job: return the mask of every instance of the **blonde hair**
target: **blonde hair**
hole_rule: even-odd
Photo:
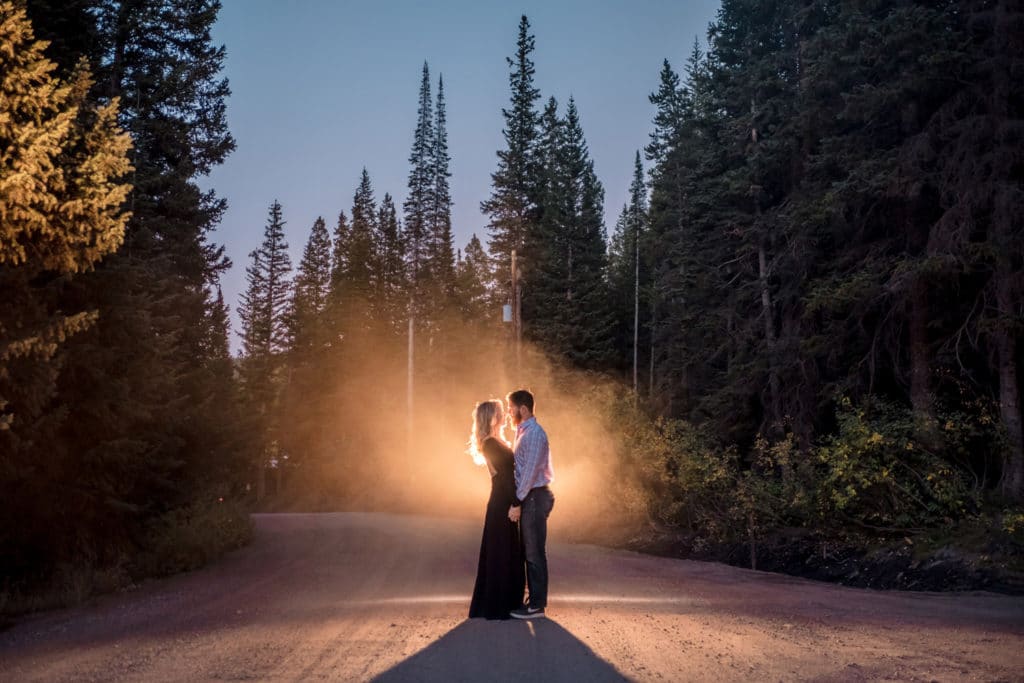
[[[503,407],[500,401],[493,399],[478,403],[475,407],[472,414],[473,422],[468,451],[476,465],[488,464],[483,454],[483,441],[491,435],[495,416],[501,414]]]

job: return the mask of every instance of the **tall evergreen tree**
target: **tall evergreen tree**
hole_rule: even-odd
[[[496,282],[503,283],[509,280],[512,250],[522,251],[527,234],[536,218],[538,176],[535,147],[537,140],[539,119],[535,104],[540,95],[534,84],[535,67],[531,57],[536,45],[525,14],[520,21],[515,59],[506,58],[510,71],[511,107],[503,110],[505,124],[503,132],[506,148],[497,151],[498,167],[492,174],[492,193],[490,198],[481,203],[481,211],[490,217],[490,241],[488,246],[495,271]]]
[[[485,325],[494,320],[496,307],[492,299],[491,275],[492,271],[487,253],[475,233],[468,242],[457,263],[455,297],[462,319],[474,325]]]
[[[38,441],[60,475],[39,484],[38,500],[52,499],[52,491],[71,481],[83,495],[63,497],[52,513],[63,517],[50,526],[66,530],[66,536],[50,535],[51,545],[40,557],[105,564],[146,543],[152,517],[190,502],[201,488],[228,486],[222,476],[238,439],[222,438],[223,431],[238,427],[221,390],[224,365],[216,355],[213,295],[219,275],[229,264],[221,249],[207,240],[225,207],[213,192],[201,192],[194,180],[221,162],[234,146],[223,114],[228,85],[220,76],[224,52],[210,42],[209,31],[220,5],[212,1],[172,0],[165,2],[62,2],[60,18],[51,0],[29,0],[23,3],[44,28],[62,72],[71,74],[80,56],[91,58],[96,80],[91,87],[79,81],[73,95],[92,103],[121,102],[117,118],[133,139],[130,211],[122,246],[79,277],[60,279],[53,310],[96,310],[95,324],[65,341],[63,362],[49,414],[69,416],[47,441]],[[81,169],[100,180],[103,168]],[[120,148],[112,140],[105,145],[112,154]]]
[[[377,225],[377,238],[379,265],[376,296],[380,309],[382,320],[389,324],[396,335],[405,332],[408,292],[405,268],[405,235],[398,221],[396,208],[390,194],[386,192],[378,210]]]
[[[315,463],[323,423],[329,419],[329,403],[323,399],[330,388],[326,378],[329,377],[330,323],[327,314],[331,280],[331,243],[324,219],[318,217],[314,222],[295,279],[287,318],[290,334],[286,376],[283,383],[281,406],[281,422],[288,427],[281,430],[281,446],[289,455],[289,467],[294,468],[308,468]]]
[[[662,162],[667,160],[680,134],[680,127],[686,115],[686,91],[680,83],[680,78],[672,68],[669,62],[667,58],[663,62],[658,91],[649,95],[649,102],[657,107],[654,119],[654,129],[650,134],[650,141],[645,148],[646,159],[655,162],[651,169],[653,174]],[[699,44],[695,44],[691,60],[700,60]]]
[[[112,483],[87,478],[78,482],[81,453],[59,441],[59,430],[76,416],[61,403],[59,377],[65,361],[65,342],[96,325],[97,311],[88,303],[65,298],[65,290],[121,245],[129,215],[122,207],[129,188],[123,181],[129,169],[130,139],[117,125],[118,101],[98,105],[87,98],[91,78],[85,62],[79,63],[66,82],[55,77],[56,64],[43,55],[44,44],[35,40],[24,10],[10,2],[0,2],[0,71],[4,74],[0,103],[0,213],[0,290],[4,291],[0,307],[0,488],[5,512],[0,518],[0,572],[15,583],[40,574],[47,577],[54,561],[69,558],[79,538],[90,547],[98,530],[76,515],[99,494],[109,502],[123,500]],[[119,516],[113,510],[88,509],[106,522]],[[126,473],[114,459],[108,464],[110,472]]]
[[[255,471],[257,483],[257,500],[264,496],[267,459],[272,444],[279,441],[281,434],[280,406],[285,382],[283,375],[285,353],[289,348],[289,310],[291,303],[290,260],[283,230],[284,224],[281,205],[275,200],[270,206],[261,246],[250,254],[251,262],[246,271],[247,286],[239,310],[242,329],[243,353],[242,378],[245,400],[251,418],[250,429],[255,430]]]
[[[417,124],[409,160],[408,194],[403,205],[404,215],[403,223],[406,239],[407,270],[410,286],[414,292],[431,279],[429,269],[431,257],[433,218],[437,180],[437,160],[434,153],[435,137],[428,64],[424,61],[417,115]]]
[[[451,207],[452,203],[449,182],[451,174],[449,168],[450,159],[448,151],[446,113],[443,82],[443,78],[439,77],[434,130],[434,140],[431,150],[433,175],[430,240],[430,271],[434,289],[443,307],[452,295],[454,283],[454,250],[451,217]]]
[[[326,309],[330,287],[332,246],[325,222],[321,216],[314,221],[294,282],[291,301],[288,316],[290,351],[308,351],[321,347],[324,343],[323,315]]]
[[[261,269],[260,273],[264,287],[261,300],[262,310],[258,313],[262,318],[262,325],[266,331],[262,353],[269,356],[284,353],[288,348],[288,311],[292,289],[290,277],[292,267],[284,232],[285,223],[281,204],[275,200],[269,207],[263,242],[257,252],[258,257],[256,261]]]
[[[606,245],[603,218],[603,189],[595,174],[574,100],[570,98],[564,119],[557,119],[557,102],[552,97],[545,108],[538,165],[543,171],[539,220],[528,233],[524,249],[533,266],[524,282],[524,330],[546,349],[584,367],[603,367],[611,360],[612,324],[605,277]]]
[[[332,299],[337,302],[337,322],[338,332],[342,337],[353,339],[375,326],[377,302],[374,295],[378,287],[380,269],[379,252],[377,241],[379,233],[377,208],[369,172],[364,168],[354,195],[351,210],[352,219],[342,234],[343,218],[339,218],[338,236],[335,261],[337,268],[333,274]]]
[[[954,90],[948,79],[937,79],[936,90],[946,85],[947,98],[930,118],[925,111],[914,111],[917,120],[926,122],[920,138],[928,142],[936,157],[922,152],[923,144],[908,145],[900,166],[917,178],[936,178],[939,213],[928,234],[927,257],[920,268],[927,276],[923,289],[934,291],[937,282],[947,283],[941,305],[948,311],[949,303],[972,291],[953,322],[957,331],[955,344],[957,365],[962,368],[961,354],[973,345],[964,342],[960,330],[977,329],[973,352],[985,350],[1006,442],[1000,461],[1000,491],[1009,501],[1024,502],[1024,423],[1020,374],[1024,334],[1024,223],[1020,208],[1024,203],[1020,169],[1024,169],[1024,151],[1019,132],[1024,129],[1024,108],[1017,74],[1024,72],[1024,8],[1018,2],[996,1],[943,3],[946,11],[938,16],[947,26],[933,20],[923,24],[929,29],[945,28],[944,35],[965,36],[964,42],[949,44],[936,37],[930,38],[942,51],[934,67],[956,75],[957,86]],[[947,28],[952,15],[963,21],[953,32]],[[934,334],[934,321],[926,319],[927,330]],[[950,58],[962,71],[948,67]],[[983,285],[972,287],[980,274]],[[926,29],[919,27],[915,39]]]
[[[646,229],[647,219],[647,190],[644,180],[643,167],[638,150],[635,157],[633,179],[629,189],[629,202],[623,208],[612,239],[610,270],[610,282],[614,291],[616,315],[619,329],[626,332],[618,335],[619,346],[631,349],[632,380],[634,391],[638,391],[641,335],[641,307],[646,316],[649,309],[650,294],[648,290],[649,276],[647,265],[641,255],[641,245],[647,240]]]

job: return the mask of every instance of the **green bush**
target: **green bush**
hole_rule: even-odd
[[[658,523],[685,529],[703,538],[716,541],[748,541],[773,530],[796,527],[835,532],[910,533],[947,525],[979,509],[982,487],[971,473],[967,456],[997,438],[984,414],[946,413],[926,424],[908,409],[876,400],[857,406],[845,399],[838,402],[835,433],[820,438],[816,444],[801,448],[791,434],[773,443],[759,438],[746,453],[721,442],[703,428],[682,420],[651,419],[628,399],[605,397],[606,403],[619,409],[614,418],[622,457],[639,479],[649,517]],[[1024,523],[1009,515],[1006,523],[1024,534]]]
[[[881,530],[912,531],[949,523],[977,505],[977,493],[969,486],[967,473],[939,454],[951,450],[957,439],[957,431],[951,428],[943,432],[923,425],[907,410],[879,401],[855,408],[847,398],[841,402],[837,413],[838,429],[835,434],[824,438],[816,450],[816,456],[823,469],[818,488],[819,513],[826,522],[834,515],[839,521]]]
[[[198,568],[228,552],[248,543],[252,535],[252,523],[244,506],[240,502],[227,501],[211,493],[205,496],[198,496],[191,505],[170,511],[153,522],[146,537],[145,550],[134,566],[133,574],[144,576],[160,576]]]

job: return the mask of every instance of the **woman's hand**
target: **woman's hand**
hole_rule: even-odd
[[[508,517],[511,522],[517,522],[520,520],[521,512],[521,507],[511,506],[509,510]]]

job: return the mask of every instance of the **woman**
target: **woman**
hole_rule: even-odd
[[[501,401],[492,400],[479,403],[474,410],[470,450],[478,464],[486,463],[491,474],[491,491],[486,510],[477,576],[469,613],[469,618],[508,619],[511,611],[522,607],[525,579],[525,570],[518,524],[509,520],[508,511],[515,499],[515,489],[513,451],[500,439],[503,411]]]

